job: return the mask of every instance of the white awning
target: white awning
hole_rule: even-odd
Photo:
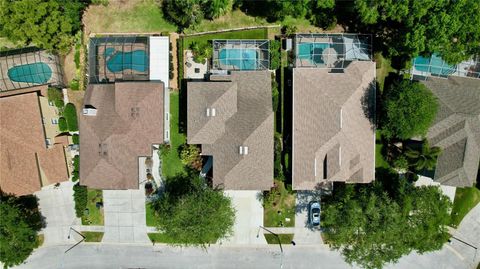
[[[165,36],[151,36],[149,39],[149,49],[150,59],[149,76],[150,80],[160,80],[165,83],[165,88],[168,89],[169,85],[169,37]]]

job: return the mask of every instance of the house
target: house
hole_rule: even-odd
[[[89,84],[85,96],[83,109],[80,118],[80,183],[91,188],[102,189],[139,189],[139,157],[152,155],[152,144],[164,144],[164,106],[163,99],[165,88],[164,83],[160,81],[146,81],[120,82],[101,84]]]
[[[271,75],[269,71],[232,71],[227,75],[210,75],[210,81],[203,81],[187,82],[187,144],[201,144],[202,150],[202,155],[213,156],[213,186],[222,188],[226,190],[269,190],[273,184],[274,132],[273,128],[274,114],[272,110]]]
[[[31,194],[39,190],[44,186],[68,180],[69,174],[64,146],[56,141],[53,135],[57,134],[47,125],[54,124],[59,116],[52,112],[53,108],[49,106],[46,97],[40,95],[41,91],[46,95],[47,85],[31,89],[27,92],[23,91],[12,93],[12,91],[0,96],[0,187],[4,193],[12,193],[19,196]]]
[[[451,76],[447,79],[430,77],[421,82],[429,88],[438,99],[439,107],[436,118],[427,135],[430,142],[431,146],[437,146],[443,149],[442,153],[438,158],[434,176],[434,180],[444,185],[460,187],[469,187],[473,185],[477,179],[477,175],[480,159],[480,80],[471,78],[466,78],[458,76]]]
[[[347,34],[309,34],[305,35],[297,35],[295,41],[296,65],[293,70],[292,131],[292,181],[293,189],[300,190],[313,190],[327,182],[338,181],[350,183],[367,183],[374,180],[375,170],[375,129],[374,125],[375,77],[375,63],[371,61],[368,43],[362,36]]]

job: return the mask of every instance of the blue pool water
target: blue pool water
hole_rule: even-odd
[[[330,44],[326,43],[300,43],[298,46],[298,53],[297,57],[302,60],[308,60],[312,63],[315,64],[320,64],[324,63],[322,59],[322,53],[325,49],[330,47]]]
[[[47,83],[50,79],[52,75],[52,71],[50,67],[46,64],[42,62],[37,63],[20,65],[13,67],[9,69],[7,74],[11,81],[17,82],[21,82],[39,84],[43,84]]]
[[[254,49],[222,49],[219,53],[219,60],[222,65],[232,65],[236,66],[240,70],[257,70],[257,51]]]
[[[422,56],[419,56],[414,59],[414,66],[416,70],[424,72],[428,72],[434,75],[436,75],[445,76],[453,73],[456,71],[456,67],[452,65],[447,64],[442,58],[435,54],[434,54],[430,57],[426,58]]]
[[[107,60],[107,67],[110,72],[119,72],[124,70],[129,69],[141,72],[145,72],[148,67],[148,57],[145,50],[137,50],[129,52],[117,51],[113,48],[107,48],[105,51],[105,56]]]

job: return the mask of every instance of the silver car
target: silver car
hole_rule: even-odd
[[[320,224],[320,203],[316,201],[315,202],[311,202],[310,207],[310,222],[312,226],[316,226]]]

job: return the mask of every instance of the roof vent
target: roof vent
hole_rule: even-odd
[[[95,108],[83,108],[83,115],[88,116],[96,116],[97,114],[97,109]]]
[[[248,152],[249,150],[247,146],[239,146],[239,154],[242,155],[248,155]]]
[[[216,109],[214,108],[206,108],[206,116],[208,117],[212,117],[216,116]]]

